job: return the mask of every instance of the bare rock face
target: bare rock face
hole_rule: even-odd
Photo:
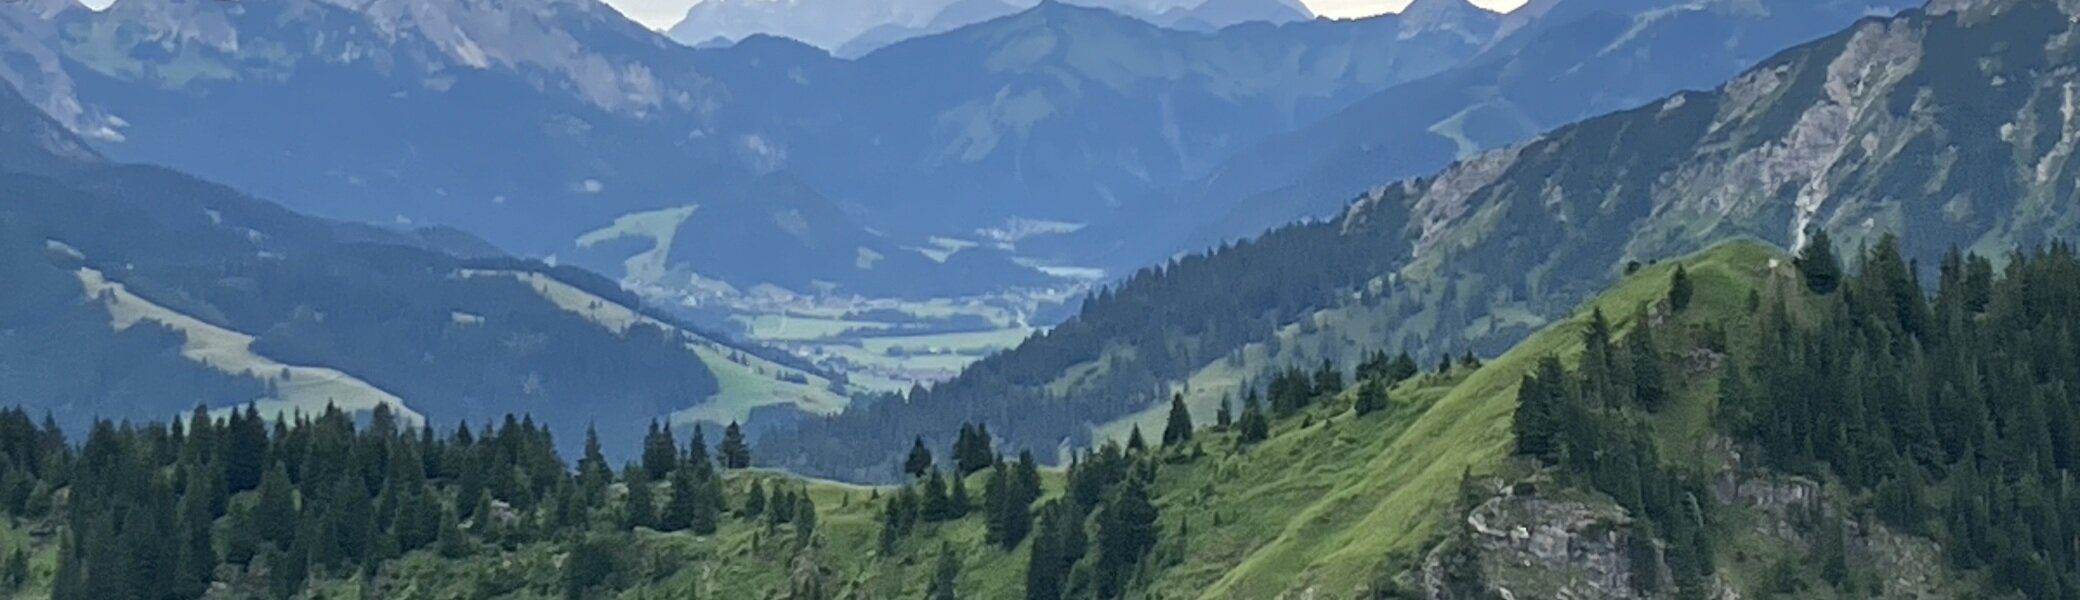
[[[1490,597],[1533,599],[1623,599],[1656,597],[1639,594],[1631,583],[1634,574],[1627,552],[1632,521],[1623,509],[1603,499],[1570,494],[1550,495],[1528,489],[1505,491],[1468,512],[1463,525],[1479,559],[1485,593]],[[1419,585],[1426,597],[1438,600],[1458,599],[1445,579],[1444,555],[1434,553],[1426,563]]]

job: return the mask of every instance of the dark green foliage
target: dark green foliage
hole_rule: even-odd
[[[1269,419],[1260,405],[1256,392],[1252,389],[1245,398],[1244,409],[1241,417],[1237,424],[1239,433],[1237,439],[1239,444],[1250,444],[1262,441],[1269,438],[1270,426]]]
[[[1193,436],[1193,426],[1192,417],[1181,393],[1175,393],[1172,397],[1164,431],[1162,442],[1165,447],[1174,447],[1190,441]]]
[[[1833,248],[1830,237],[1824,229],[1816,229],[1805,247],[1801,248],[1794,262],[1801,274],[1808,289],[1817,294],[1831,294],[1837,289],[1843,277],[1843,269],[1839,256]]]
[[[750,447],[738,422],[732,421],[725,429],[724,436],[717,449],[717,459],[723,469],[734,470],[749,468],[752,463]]]
[[[768,497],[761,481],[753,480],[746,494],[744,502],[739,512],[745,519],[756,519],[762,515],[766,509],[768,501]]]
[[[1000,464],[989,475],[985,483],[983,504],[987,541],[1006,549],[1014,548],[1026,538],[1032,526],[1031,497],[1038,490],[1027,490],[1009,465]]]
[[[2080,418],[2073,409],[2080,359],[2072,333],[2080,326],[2080,258],[2065,244],[2011,257],[2006,272],[1996,277],[1986,260],[1955,255],[1942,261],[1932,302],[1894,238],[1882,237],[1865,253],[1853,275],[1841,275],[1818,234],[1799,263],[1808,285],[1799,298],[1777,298],[1725,332],[1749,340],[1720,365],[1717,426],[1747,446],[1752,461],[1775,470],[1836,480],[1867,505],[1877,524],[1934,538],[1954,567],[1983,570],[1998,589],[2033,598],[2064,598],[2080,586],[2080,549],[2072,545],[2080,488],[2073,483],[2080,464]],[[1686,595],[1711,580],[1711,506],[1702,487],[1663,464],[1644,428],[1644,414],[1669,400],[1657,327],[1642,317],[1619,345],[1599,313],[1586,336],[1582,367],[1570,378],[1550,358],[1520,389],[1515,429],[1519,453],[1557,466],[1566,479],[1601,492],[1639,514],[1655,539],[1669,579]],[[1850,538],[1869,525],[1818,514],[1806,520],[1815,540],[1805,562],[1817,568],[1827,584],[1851,596],[1863,594]],[[1794,318],[1787,305],[1811,302],[1813,320]],[[1640,587],[1659,585],[1661,578],[1644,578]]]
[[[629,476],[625,478],[627,487],[622,514],[622,526],[626,528],[659,528],[654,487],[645,470],[637,469],[630,469]]]
[[[1694,286],[1685,266],[1678,264],[1672,274],[1666,300],[1671,310],[1675,312],[1681,312],[1688,308],[1695,293]]]
[[[1147,450],[1148,446],[1138,424],[1136,424],[1131,427],[1129,436],[1127,442],[1127,449],[1131,452],[1143,452]]]
[[[1360,386],[1358,393],[1353,405],[1354,411],[1358,416],[1366,416],[1384,410],[1389,404],[1387,383],[1379,379],[1366,379]]]
[[[956,473],[963,476],[977,472],[991,465],[995,457],[993,442],[986,426],[971,426],[964,423],[959,433],[952,453],[956,466]]]
[[[903,472],[913,478],[919,478],[924,476],[933,468],[933,461],[931,453],[926,447],[921,436],[914,439],[912,448],[904,464]]]
[[[623,556],[626,542],[613,536],[601,535],[590,535],[573,544],[563,563],[563,580],[565,597],[574,600],[589,597],[593,591],[606,585],[623,571],[627,559]]]
[[[798,547],[807,547],[812,544],[817,531],[818,518],[814,502],[807,494],[801,494],[794,504],[794,516],[791,520],[796,529],[796,542]]]
[[[660,481],[669,477],[680,458],[676,443],[668,423],[660,427],[657,422],[652,421],[644,438],[640,464],[647,479],[651,481]]]
[[[956,586],[960,568],[960,561],[951,543],[942,544],[926,594],[926,600],[957,600]]]
[[[1217,411],[1216,416],[1215,431],[1225,431],[1233,425],[1234,417],[1232,410],[1232,397],[1224,397]]]

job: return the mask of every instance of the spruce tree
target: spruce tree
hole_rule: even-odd
[[[1059,542],[1063,536],[1062,529],[1077,524],[1063,524],[1058,511],[1052,503],[1040,512],[1033,542],[1029,550],[1026,572],[1025,600],[1061,600],[1064,594],[1066,574],[1066,566]]]
[[[751,464],[751,451],[740,426],[737,422],[733,421],[725,429],[724,437],[718,448],[718,454],[723,468],[732,470],[749,468]]]
[[[1158,514],[1148,495],[1145,484],[1137,477],[1128,477],[1094,518],[1098,524],[1096,590],[1100,598],[1117,598],[1124,592],[1133,569],[1156,543]]]
[[[250,514],[249,522],[257,540],[275,545],[279,549],[287,549],[297,534],[298,511],[295,504],[294,493],[286,469],[280,462],[276,462],[266,473],[260,485],[258,500]]]
[[[762,484],[759,480],[753,479],[740,512],[748,520],[754,520],[761,516],[766,507],[768,499]]]
[[[1388,404],[1387,384],[1382,379],[1372,378],[1364,381],[1361,385],[1356,399],[1354,403],[1354,412],[1359,416],[1365,416],[1385,409]]]
[[[658,528],[653,488],[645,469],[630,469],[626,481],[627,492],[624,499],[623,528]]]
[[[664,509],[659,518],[659,531],[678,531],[687,529],[693,526],[701,499],[702,492],[699,488],[699,482],[690,466],[683,466],[670,473],[670,495]]]
[[[596,429],[588,424],[585,435],[583,454],[579,462],[577,475],[579,488],[582,498],[589,504],[601,502],[606,496],[605,491],[612,483],[613,475],[604,455]]]
[[[1192,418],[1188,408],[1185,403],[1181,393],[1174,393],[1171,402],[1170,409],[1163,434],[1163,446],[1168,447],[1175,447],[1190,441],[1193,436],[1193,427]]]
[[[1216,431],[1225,431],[1232,426],[1234,417],[1232,413],[1232,397],[1224,397],[1216,413]]]
[[[1239,432],[1237,440],[1241,444],[1249,444],[1258,442],[1268,439],[1270,427],[1269,418],[1264,414],[1256,393],[1253,389],[1245,398],[1244,408],[1240,419],[1237,424]]]
[[[1670,286],[1667,295],[1667,301],[1672,311],[1677,312],[1683,312],[1690,304],[1695,291],[1685,266],[1678,264],[1671,276]]]
[[[215,549],[213,520],[209,513],[207,485],[207,477],[191,473],[187,490],[179,502],[177,521],[178,553],[172,592],[176,597],[199,598],[207,591],[213,579],[218,559]]]
[[[1132,426],[1127,443],[1127,449],[1131,452],[1137,453],[1146,451],[1148,447],[1138,423]]]
[[[1341,393],[1344,386],[1342,373],[1335,367],[1331,361],[1324,359],[1314,375],[1314,381],[1312,389],[1312,395],[1319,397],[1333,396]]]
[[[667,478],[680,458],[669,424],[660,427],[657,422],[652,421],[645,436],[641,458],[642,468],[649,481],[659,481]]]
[[[1808,289],[1817,294],[1831,294],[1838,288],[1843,277],[1843,268],[1839,257],[1834,250],[1828,233],[1823,229],[1816,229],[1808,243],[1799,251],[1794,263],[1801,274]]]
[[[923,477],[932,470],[933,462],[930,451],[926,447],[920,435],[914,439],[913,446],[904,464],[904,472],[914,479]]]
[[[796,531],[796,546],[805,548],[809,546],[813,540],[817,530],[818,518],[813,500],[806,494],[801,494],[795,504],[795,515],[792,520]]]
[[[950,543],[943,543],[926,596],[926,600],[957,600],[956,585],[959,573],[960,563],[955,550]]]

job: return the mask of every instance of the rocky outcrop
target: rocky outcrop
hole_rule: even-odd
[[[1483,581],[1479,584],[1491,597],[1531,599],[1619,599],[1655,597],[1641,594],[1632,586],[1633,570],[1627,551],[1632,522],[1622,509],[1604,499],[1573,493],[1545,493],[1532,484],[1519,484],[1480,504],[1465,514],[1461,538],[1454,544],[1472,544]],[[1449,547],[1442,547],[1427,559],[1418,584],[1426,597],[1438,600],[1463,600],[1465,582],[1447,581]]]

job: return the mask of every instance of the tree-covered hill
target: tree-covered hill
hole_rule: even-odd
[[[152,589],[166,597],[797,598],[1360,598],[1613,597],[2073,597],[2071,525],[2080,514],[2067,447],[2080,433],[2056,360],[2077,355],[2069,340],[2022,342],[2070,317],[2080,260],[2063,247],[2015,258],[2001,275],[1980,257],[1951,261],[1933,300],[1916,287],[1888,242],[1846,268],[1821,252],[1791,258],[1759,244],[1737,243],[1642,269],[1507,354],[1445,363],[1441,371],[1287,372],[1199,427],[1180,401],[1170,425],[1082,455],[1067,471],[1045,470],[982,428],[966,427],[953,446],[919,444],[903,455],[907,484],[869,489],[741,469],[752,458],[739,431],[696,432],[693,443],[656,428],[618,469],[594,440],[566,460],[532,418],[438,432],[405,428],[386,410],[362,426],[338,413],[273,425],[250,413],[140,425],[98,424],[78,447],[19,412],[0,414],[0,505],[13,525],[0,539],[0,584],[60,598],[109,598]],[[1968,372],[1987,373],[1978,385],[1942,384]]]
[[[1835,35],[1781,53],[1715,90],[1677,94],[1635,109],[1585,121],[1519,145],[1466,159],[1437,175],[1389,185],[1358,198],[1333,220],[1303,223],[1156,267],[1088,300],[1077,317],[1009,352],[984,360],[953,381],[769,440],[775,464],[853,479],[886,477],[894,471],[883,458],[916,435],[947,440],[962,421],[990,422],[1003,436],[1034,447],[1087,445],[1093,430],[1116,435],[1120,418],[1154,419],[1173,390],[1203,410],[1274,369],[1329,361],[1350,369],[1372,351],[1407,352],[1428,363],[1445,354],[1502,352],[1608,284],[1631,263],[1681,255],[1739,236],[1796,248],[1814,231],[1831,231],[1846,249],[1897,231],[1909,259],[1931,265],[1953,246],[1990,254],[2077,234],[2067,191],[2074,180],[2063,91],[2080,63],[2069,44],[2070,8],[2042,0],[2000,0],[1953,12],[1948,4],[1863,21]],[[841,449],[884,448],[880,454]]]

